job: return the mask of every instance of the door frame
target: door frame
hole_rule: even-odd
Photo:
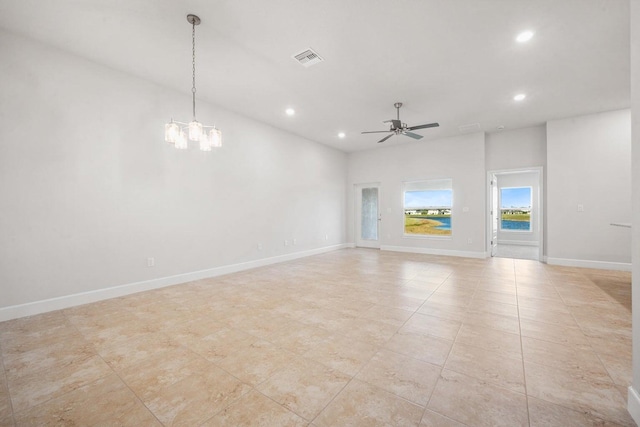
[[[489,247],[488,254],[491,258],[495,256],[494,249],[497,251],[499,228],[498,226],[499,216],[497,212],[499,210],[498,181],[498,175],[495,173],[490,173],[489,180],[489,204],[488,202],[489,210],[489,219],[490,217],[489,226],[488,239]]]
[[[380,249],[381,244],[380,240],[382,235],[381,204],[381,182],[370,182],[368,183],[358,183],[354,184],[354,240],[355,247],[371,248],[376,249]],[[361,194],[363,188],[372,188],[374,187],[378,189],[378,237],[377,244],[366,245],[362,245],[361,235]]]
[[[539,213],[534,221],[537,226],[539,247],[539,256],[538,260],[545,263],[544,248],[544,236],[545,232],[544,225],[545,214],[544,203],[544,167],[539,167],[533,167],[509,169],[495,170],[487,171],[486,193],[487,197],[486,224],[486,256],[491,257],[492,218],[491,209],[491,183],[493,175],[498,175],[498,182],[500,174],[521,173],[537,173],[538,177],[538,186],[539,190],[537,195],[531,195],[535,197],[539,208]]]

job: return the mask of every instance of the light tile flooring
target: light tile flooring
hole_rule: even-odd
[[[507,258],[527,259],[532,260],[539,260],[539,247],[537,246],[513,245],[503,244],[498,243],[496,250],[496,257]]]
[[[80,425],[289,426],[547,426],[634,425],[626,410],[626,391],[631,375],[630,275],[626,273],[546,266],[537,262],[507,259],[469,259],[348,249],[272,266],[138,294],[0,324],[0,341],[3,369],[0,373],[0,426]]]

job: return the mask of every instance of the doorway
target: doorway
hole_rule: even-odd
[[[526,259],[543,261],[543,176],[541,167],[531,168],[494,171],[488,172],[488,196],[487,253],[493,257]]]
[[[379,184],[356,184],[355,187],[355,210],[356,214],[355,218],[356,226],[355,228],[356,234],[355,242],[357,247],[374,248],[380,249],[380,224],[381,220],[380,209],[380,188]]]

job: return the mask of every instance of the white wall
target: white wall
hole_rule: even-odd
[[[539,245],[539,234],[540,206],[538,198],[539,188],[539,174],[532,172],[524,172],[520,173],[507,173],[498,175],[498,185],[499,191],[505,187],[531,187],[532,202],[531,221],[531,231],[518,231],[510,230],[504,231],[499,228],[498,237],[498,244],[518,244]]]
[[[381,186],[381,249],[409,250],[413,251],[454,255],[485,256],[485,194],[484,133],[476,133],[432,141],[418,142],[378,148],[366,151],[351,153],[349,157],[348,196],[349,215],[347,219],[348,238],[349,242],[354,242],[354,184],[379,182]],[[451,177],[453,184],[452,234],[451,239],[415,237],[404,237],[403,182],[425,180]],[[463,212],[463,207],[469,207],[469,212]],[[473,240],[471,244],[467,243],[469,239]]]
[[[345,242],[345,214],[346,154],[212,106],[198,102],[198,118],[205,123],[215,122],[223,131],[224,148],[207,154],[198,150],[178,151],[163,141],[163,124],[170,118],[190,120],[190,92],[177,93],[49,47],[2,32],[0,36],[0,212],[0,308],[143,281],[335,245]],[[283,240],[296,238],[297,245],[284,246]],[[155,257],[155,267],[147,267],[147,257]]]
[[[633,249],[632,284],[632,309],[633,325],[632,329],[633,339],[633,380],[629,395],[629,410],[636,423],[640,424],[640,398],[638,394],[640,387],[640,1],[632,0],[630,17],[631,43],[631,104],[632,126],[632,158],[633,170],[632,175],[633,197],[633,212],[632,217]]]
[[[485,163],[487,171],[515,169],[534,167],[542,167],[546,166],[547,159],[546,146],[546,126],[539,126],[491,133],[486,135]]]
[[[548,234],[546,244],[549,263],[569,263],[575,265],[609,268],[615,268],[617,263],[631,263],[631,234],[628,229],[610,226],[614,222],[631,222],[631,161],[630,110],[622,110],[547,122],[547,226]],[[578,212],[578,204],[584,205],[584,212]],[[588,263],[597,260],[600,264]]]

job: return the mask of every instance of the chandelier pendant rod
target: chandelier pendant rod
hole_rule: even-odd
[[[196,21],[199,25],[199,19],[197,20],[191,17],[190,21],[192,24],[192,98],[193,116],[193,120],[196,120],[196,101],[195,99],[196,93],[195,72],[196,74],[195,55],[195,31]]]

